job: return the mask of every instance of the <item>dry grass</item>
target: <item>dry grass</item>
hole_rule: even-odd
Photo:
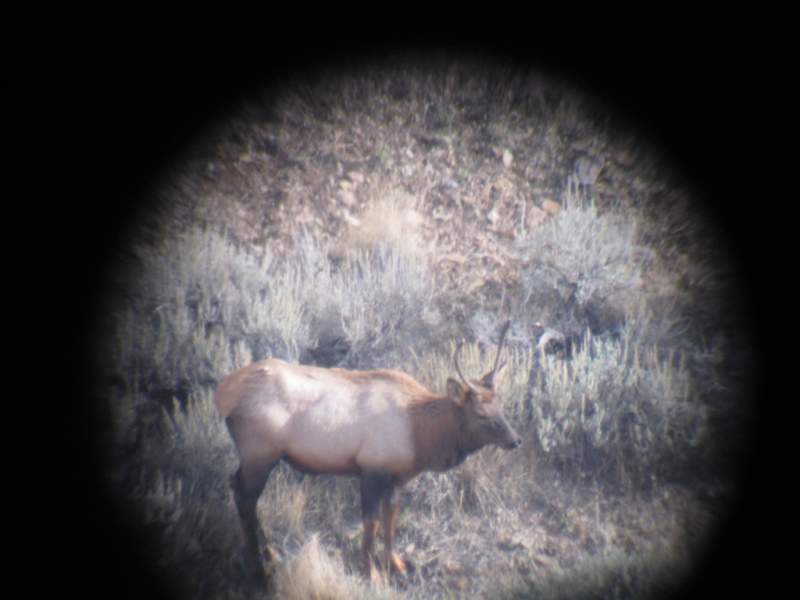
[[[390,600],[401,597],[390,586],[372,586],[360,577],[343,573],[341,566],[331,559],[324,548],[320,545],[318,535],[313,535],[292,559],[284,563],[276,569],[274,580],[275,596],[287,600],[357,600],[361,599]]]

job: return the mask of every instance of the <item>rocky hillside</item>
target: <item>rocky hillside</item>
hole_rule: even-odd
[[[600,212],[625,213],[636,225],[636,256],[646,267],[635,290],[680,303],[690,313],[700,309],[699,324],[710,330],[711,313],[701,311],[710,295],[717,296],[727,265],[710,223],[704,221],[692,191],[624,120],[580,93],[532,74],[498,70],[489,65],[455,63],[361,71],[311,82],[302,80],[278,93],[252,100],[194,149],[167,196],[165,226],[181,228],[199,222],[222,227],[238,241],[255,249],[288,252],[302,229],[316,237],[333,240],[340,248],[369,247],[384,239],[400,240],[414,251],[425,252],[433,260],[444,297],[476,297],[481,305],[505,295],[520,302],[520,274],[536,257],[520,252],[518,247],[569,200],[594,201]]]

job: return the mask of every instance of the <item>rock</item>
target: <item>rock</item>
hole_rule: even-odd
[[[442,567],[444,571],[451,574],[455,574],[463,572],[463,568],[461,564],[450,558],[448,558],[443,561]]]
[[[553,567],[555,563],[550,558],[538,553],[532,556],[533,562],[542,567],[549,569]]]
[[[580,184],[590,186],[594,185],[604,165],[604,160],[602,157],[583,155],[576,160],[574,170]]]
[[[616,161],[619,165],[625,168],[629,168],[635,163],[636,159],[636,155],[632,149],[627,149],[617,152],[615,156]]]
[[[343,219],[350,225],[354,227],[358,227],[361,225],[361,221],[355,217],[351,215],[348,211],[344,210],[342,214]]]
[[[467,286],[465,293],[466,295],[470,295],[475,293],[486,284],[487,280],[481,276],[476,276],[472,278],[472,283]]]
[[[296,217],[296,222],[305,225],[312,223],[315,219],[315,216],[309,206],[305,205]]]
[[[365,180],[365,176],[363,173],[356,171],[352,171],[348,173],[348,178],[353,182],[357,184],[362,184]]]
[[[453,262],[461,265],[465,264],[467,259],[463,254],[457,253],[444,254],[446,255],[441,256],[440,261],[444,261]]]
[[[525,224],[527,231],[533,231],[543,223],[548,217],[548,213],[535,205],[530,205],[526,207]]]
[[[542,208],[545,212],[551,216],[556,216],[561,210],[561,205],[549,198],[545,198],[542,203]]]
[[[496,544],[498,549],[505,552],[509,552],[517,550],[524,547],[515,536],[509,535],[501,535]]]

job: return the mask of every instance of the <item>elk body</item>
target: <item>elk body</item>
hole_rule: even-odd
[[[398,508],[395,498],[395,490],[423,471],[445,471],[461,463],[469,455],[490,443],[508,449],[520,447],[521,440],[504,417],[502,404],[494,388],[506,365],[499,365],[500,354],[509,323],[504,324],[493,369],[477,381],[465,379],[458,365],[459,346],[453,359],[460,380],[447,379],[445,396],[433,394],[407,374],[394,370],[353,371],[292,364],[274,358],[251,364],[229,375],[216,390],[215,401],[237,448],[241,464],[232,479],[235,502],[245,538],[248,560],[257,578],[263,578],[262,552],[267,561],[274,558],[256,516],[256,503],[272,470],[281,459],[302,472],[359,476],[363,525],[363,568],[372,581],[380,579],[373,541],[382,523],[384,542],[384,563],[391,571],[405,573],[404,561],[393,551],[394,527]]]

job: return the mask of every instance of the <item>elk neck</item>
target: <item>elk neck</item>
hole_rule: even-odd
[[[415,459],[414,463],[416,472],[429,471],[445,471],[461,464],[468,455],[480,449],[473,437],[469,434],[463,409],[447,397],[431,397],[408,405],[411,424]]]

